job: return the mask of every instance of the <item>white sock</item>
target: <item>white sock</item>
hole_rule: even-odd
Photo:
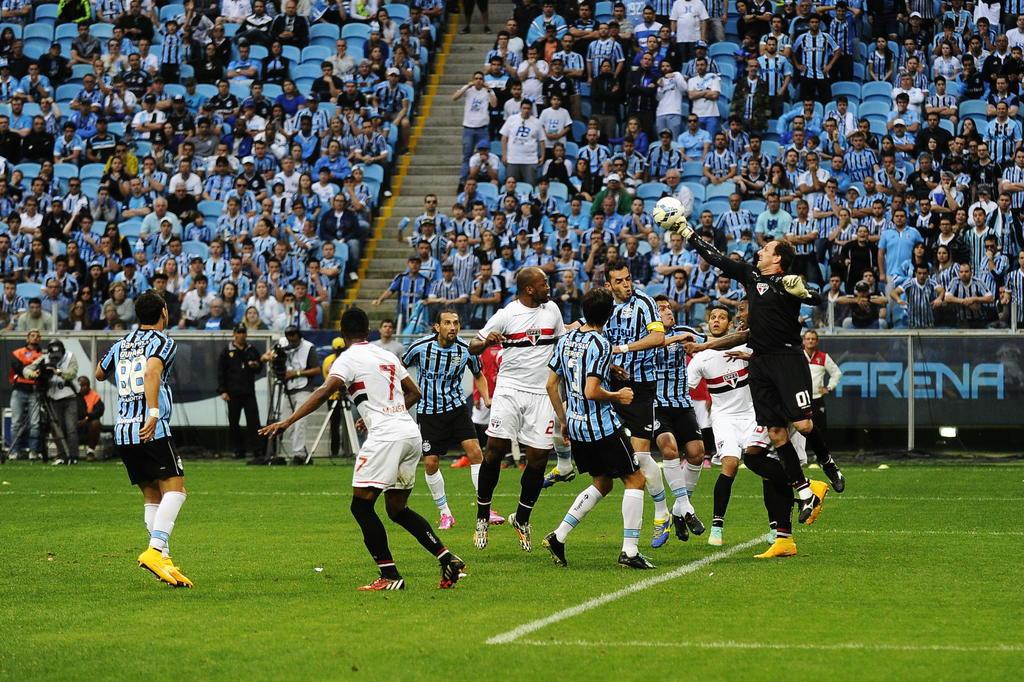
[[[153,528],[153,525],[159,505],[155,503],[144,503],[144,518],[147,532],[151,532]]]
[[[481,466],[480,462],[477,464],[470,464],[470,471],[472,484],[475,492],[478,491],[478,485],[479,473]]]
[[[592,485],[579,494],[555,532],[556,539],[560,542],[565,542],[567,536],[604,497],[597,488]]]
[[[682,483],[685,490],[683,496],[677,497],[674,505],[673,512],[679,516],[683,516],[687,513],[694,513],[694,509],[692,505],[691,497],[696,487],[703,467],[702,464],[695,465],[683,460],[680,467]]]
[[[445,492],[444,481],[440,469],[432,475],[426,474],[425,479],[433,499],[442,514],[451,514]]]
[[[655,507],[655,518],[663,520],[668,517],[668,512],[664,484],[660,468],[649,452],[638,452],[634,453],[646,480],[646,489],[653,499]]]
[[[573,469],[570,446],[564,444],[560,438],[554,438],[554,449],[557,460],[556,467],[559,473],[563,475],[571,473]]]
[[[663,459],[663,465],[664,477],[675,500],[686,496],[686,488],[681,467],[681,461],[678,459]]]
[[[629,557],[635,556],[638,552],[638,545],[643,513],[644,495],[642,490],[636,489],[626,489],[623,496],[622,507],[623,524],[624,526],[622,551]]]
[[[185,492],[169,491],[163,494],[162,499],[154,516],[150,539],[149,546],[162,551],[168,550],[169,537],[174,527],[176,519],[186,499]]]

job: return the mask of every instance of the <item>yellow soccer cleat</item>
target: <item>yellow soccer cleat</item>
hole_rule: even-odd
[[[139,566],[149,571],[158,579],[172,586],[178,586],[178,581],[169,570],[160,551],[150,546],[146,551],[139,555],[138,560]]]
[[[811,479],[809,483],[812,493],[819,499],[818,503],[811,512],[810,516],[806,522],[806,525],[810,525],[816,521],[820,514],[823,506],[824,500],[829,490],[828,483],[821,481]]]
[[[193,584],[191,580],[182,574],[179,568],[173,564],[172,560],[169,556],[164,558],[165,566],[168,572],[177,580],[178,584],[177,586],[182,587],[192,588]]]
[[[797,548],[795,542],[792,537],[781,537],[776,539],[773,543],[764,553],[757,555],[753,558],[764,559],[789,557],[797,555]]]

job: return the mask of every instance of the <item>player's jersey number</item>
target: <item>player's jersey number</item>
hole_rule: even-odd
[[[142,394],[144,393],[144,379],[145,369],[144,358],[140,358],[125,359],[121,360],[117,363],[116,370],[118,393],[120,397],[129,397]]]

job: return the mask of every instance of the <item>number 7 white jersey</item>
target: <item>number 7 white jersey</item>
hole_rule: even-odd
[[[410,375],[394,354],[378,346],[365,342],[360,342],[352,345],[338,356],[332,365],[329,374],[342,380],[349,396],[366,425],[369,439],[386,440],[419,437],[419,429],[406,408],[404,393],[400,382]]]
[[[698,385],[701,379],[705,379],[712,401],[711,416],[733,417],[753,417],[753,406],[748,381],[748,363],[744,360],[732,359],[725,356],[726,351],[708,349],[695,354],[687,367],[688,388],[693,389]],[[744,345],[730,350],[750,352],[750,348]]]

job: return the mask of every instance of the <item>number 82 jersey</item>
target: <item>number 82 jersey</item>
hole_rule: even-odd
[[[167,379],[176,354],[176,342],[164,333],[154,329],[144,330],[136,329],[112,345],[100,362],[100,366],[108,377],[112,377],[117,389],[117,415],[114,428],[114,437],[116,445],[132,445],[141,443],[139,432],[147,418],[144,378],[147,362],[150,357],[159,358],[163,363],[158,399],[160,414],[153,439],[159,439],[171,436],[170,423],[172,407],[172,394]]]

